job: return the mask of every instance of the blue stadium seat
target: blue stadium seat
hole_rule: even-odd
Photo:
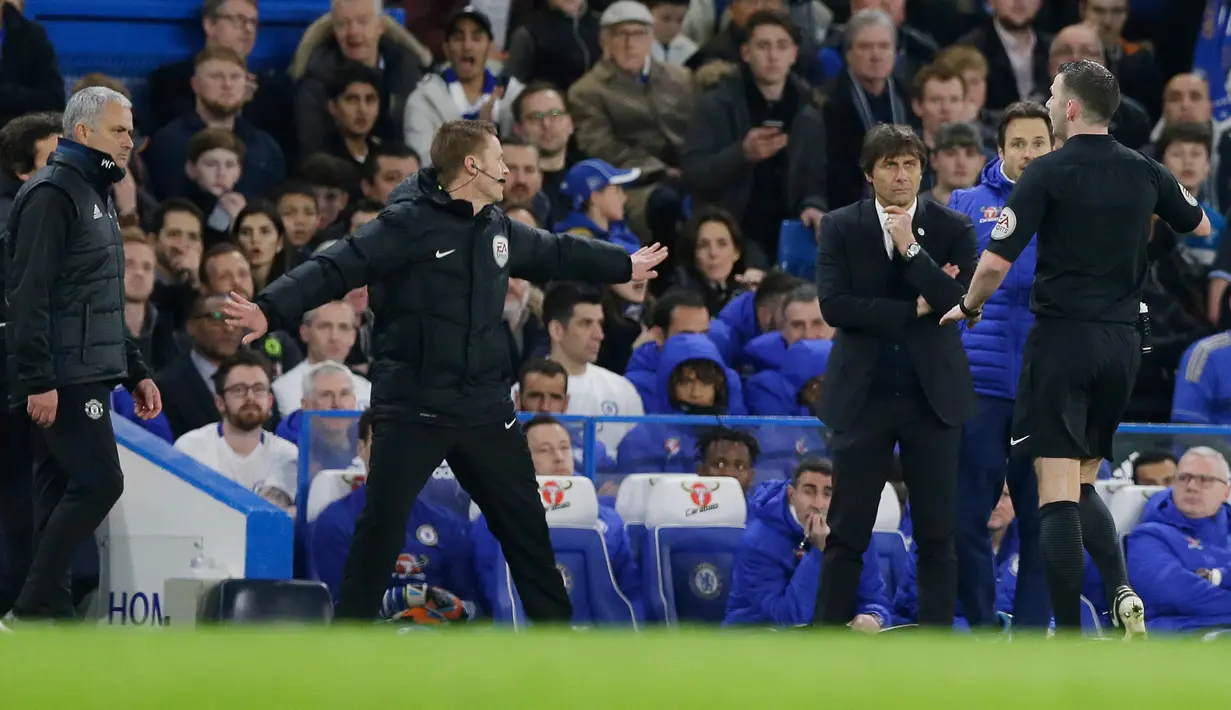
[[[579,476],[539,476],[538,481],[544,503],[556,560],[574,609],[573,624],[607,626],[637,624],[632,605],[618,587],[604,538],[599,526],[597,495],[592,480]],[[515,628],[527,622],[507,564],[502,554],[497,559],[498,569],[504,569],[504,574],[498,577],[498,591],[493,602],[493,615],[498,622],[511,622]]]
[[[650,490],[655,480],[666,477],[688,476],[693,474],[666,474],[649,473],[627,475],[621,483],[616,496],[615,509],[625,523],[625,528],[629,541],[631,553],[635,562],[640,566],[646,531],[645,519]]]
[[[817,245],[815,232],[812,228],[804,226],[800,220],[784,220],[780,229],[778,252],[778,268],[795,276],[812,281],[816,278]]]
[[[641,566],[644,582],[648,621],[665,621],[669,625],[692,622],[717,624],[723,619],[730,588],[734,556],[743,531],[747,512],[742,490],[735,479],[689,476],[661,479],[651,485],[646,514],[646,532]]]

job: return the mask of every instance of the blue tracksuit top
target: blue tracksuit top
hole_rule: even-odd
[[[1035,318],[1030,310],[1030,295],[1034,278],[1036,258],[1036,240],[1032,240],[1010,269],[1001,287],[996,290],[984,306],[982,321],[973,329],[963,328],[961,335],[969,359],[976,392],[982,395],[1014,400],[1026,338]],[[949,207],[970,217],[975,225],[980,252],[988,246],[991,233],[1014,185],[1003,173],[1001,160],[997,158],[986,165],[976,187],[954,191]]]
[[[1223,332],[1200,339],[1188,348],[1182,357],[1178,369],[1173,397],[1172,422],[1219,425],[1231,424],[1231,332]]]
[[[661,355],[661,347],[655,342],[648,342],[640,346],[633,351],[624,373],[625,378],[632,382],[642,400],[645,413],[662,413],[655,409],[659,404],[657,397],[657,372]],[[730,364],[722,350],[732,337],[728,326],[721,321],[712,320],[707,334],[717,347],[725,364]]]
[[[760,372],[748,378],[745,384],[745,401],[750,414],[757,416],[815,416],[807,406],[799,404],[798,393],[808,381],[825,373],[829,356],[832,349],[832,340],[799,340],[786,350],[777,368]]]
[[[758,485],[749,498],[749,521],[737,548],[728,603],[723,625],[757,624],[780,626],[807,624],[812,621],[821,571],[823,551],[816,549],[803,550],[804,531],[789,505],[787,481],[770,481]],[[856,614],[876,614],[887,627],[891,620],[886,590],[873,549],[870,545],[863,558],[864,566],[857,590]]]
[[[1193,520],[1185,517],[1175,505],[1172,491],[1168,489],[1155,494],[1147,503],[1139,523],[1128,536],[1126,544],[1126,565],[1133,586],[1145,604],[1148,628],[1152,631],[1193,631],[1210,627],[1231,625],[1231,505],[1224,503],[1213,517]],[[1201,569],[1219,569],[1222,575],[1221,584],[1216,586],[1196,573]]]
[[[604,230],[591,220],[586,214],[575,211],[569,213],[564,219],[554,225],[554,231],[580,235],[602,240],[624,248],[630,255],[642,247],[637,236],[630,231],[624,221],[611,222],[608,229]]]
[[[721,351],[726,362],[733,367],[740,367],[744,348],[749,341],[762,333],[756,315],[754,292],[747,291],[733,297],[720,312],[717,319],[727,325],[730,338],[723,345]]]

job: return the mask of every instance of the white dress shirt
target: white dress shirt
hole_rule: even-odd
[[[873,198],[878,218],[882,227],[883,238],[887,256],[892,259],[895,248],[892,238],[887,228],[887,223],[888,215],[878,199]],[[907,210],[912,222],[915,215],[919,199],[915,198]]]

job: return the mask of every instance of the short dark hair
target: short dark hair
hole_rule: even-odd
[[[913,78],[911,90],[912,99],[921,101],[928,82],[935,81],[943,83],[957,80],[961,85],[964,96],[968,89],[963,75],[948,65],[933,63],[920,69]]]
[[[440,185],[444,188],[460,174],[466,157],[479,152],[489,136],[498,137],[497,130],[493,122],[463,119],[445,122],[437,131],[431,143],[430,156],[432,165],[436,168]]]
[[[818,294],[816,284],[805,282],[788,291],[784,296],[781,307],[784,314],[787,307],[793,303],[811,303],[818,302]]]
[[[372,408],[364,409],[358,419],[357,431],[359,440],[364,441],[368,440],[371,435],[372,431],[373,422],[375,414]]]
[[[174,213],[186,213],[194,216],[204,227],[204,217],[202,211],[190,199],[179,197],[171,197],[159,203],[151,215],[149,223],[153,234],[157,235],[165,225],[167,215]]]
[[[536,226],[542,226],[538,217],[532,204],[524,203],[507,203],[502,205],[502,209],[505,213],[507,215],[517,210],[521,210],[527,212],[534,220]]]
[[[1142,466],[1162,463],[1168,461],[1178,465],[1178,459],[1172,452],[1162,449],[1155,449],[1142,452],[1132,461],[1132,469],[1133,483],[1136,484],[1138,480],[1138,469]]]
[[[239,246],[232,242],[218,242],[207,248],[202,255],[200,260],[198,278],[198,283],[204,287],[209,281],[207,267],[210,261],[222,255],[232,253],[237,253],[247,262],[247,257]]]
[[[526,362],[522,368],[518,380],[519,388],[524,388],[527,376],[533,374],[539,374],[548,377],[563,377],[565,381],[566,391],[567,392],[568,373],[560,363],[546,358],[536,358]]]
[[[353,163],[331,154],[320,152],[314,152],[303,159],[296,173],[296,178],[310,185],[341,190],[352,193],[358,182],[357,171]]]
[[[415,150],[398,142],[388,142],[381,145],[370,152],[361,169],[361,179],[369,183],[373,182],[380,169],[379,158],[385,157],[396,158],[413,158],[422,166],[422,158]]]
[[[1088,60],[1063,63],[1059,72],[1063,79],[1063,86],[1070,96],[1078,101],[1086,115],[1086,122],[1107,126],[1120,104],[1120,87],[1113,73],[1098,63]]]
[[[792,486],[797,485],[802,473],[813,472],[819,473],[833,477],[833,466],[831,461],[827,458],[816,456],[807,456],[801,460],[793,470],[790,482]]]
[[[757,288],[753,297],[755,310],[763,307],[772,305],[773,301],[780,299],[796,287],[808,283],[805,280],[782,271],[772,270],[767,273]]]
[[[1158,160],[1162,161],[1168,148],[1174,143],[1192,143],[1200,145],[1206,150],[1208,157],[1212,152],[1213,138],[1211,129],[1208,124],[1194,123],[1166,123],[1162,130],[1156,144],[1156,153]]]
[[[381,76],[378,70],[355,61],[346,61],[339,66],[330,74],[326,87],[326,95],[328,99],[335,100],[345,93],[352,84],[366,84],[371,86],[379,96],[382,84]]]
[[[719,442],[731,442],[745,445],[748,450],[751,462],[755,464],[760,454],[760,447],[758,442],[748,431],[721,426],[707,427],[699,433],[697,437],[695,450],[697,458],[703,461],[710,447]]]
[[[299,195],[309,197],[315,201],[313,186],[302,180],[287,180],[276,187],[274,191],[273,200],[277,205],[283,198],[289,195]]]
[[[378,201],[368,198],[364,198],[349,206],[349,212],[352,217],[357,212],[377,213],[381,212],[385,206]]]
[[[884,159],[907,155],[915,157],[919,160],[921,167],[926,165],[927,149],[923,142],[909,126],[893,124],[880,124],[869,130],[865,136],[860,158],[861,169],[865,175],[871,175],[876,164]]]
[[[673,288],[656,300],[651,315],[650,326],[660,328],[665,336],[669,329],[672,316],[676,308],[706,308],[705,301],[699,293],[690,289]]]
[[[745,44],[747,44],[756,29],[763,26],[774,26],[782,28],[796,45],[800,44],[801,34],[798,26],[794,23],[789,15],[785,12],[770,10],[760,10],[752,14],[746,22],[744,28]]]
[[[237,215],[231,224],[231,240],[238,244],[240,230],[243,226],[247,218],[253,215],[261,215],[269,219],[283,244],[282,249],[286,249],[286,229],[279,212],[275,204],[265,199],[254,199],[246,204]]]
[[[692,272],[696,271],[694,255],[701,227],[708,223],[717,222],[723,224],[730,234],[735,248],[740,254],[733,275],[740,272],[747,253],[745,241],[738,221],[728,210],[715,206],[704,206],[694,211],[691,217],[681,232],[674,247],[675,252],[684,255],[684,267]]]
[[[223,396],[227,378],[232,370],[238,367],[248,366],[261,368],[272,384],[273,366],[266,356],[259,352],[242,346],[236,353],[222,360],[212,378],[216,395]]]
[[[523,435],[527,434],[533,429],[539,426],[548,425],[555,425],[564,426],[563,423],[550,414],[537,414],[525,423],[522,428]]]
[[[233,152],[241,164],[244,159],[246,151],[245,144],[236,134],[229,130],[218,128],[205,128],[193,135],[188,141],[186,151],[187,162],[196,163],[205,152],[219,149]]]
[[[1001,116],[997,133],[997,146],[1000,150],[1004,149],[1008,126],[1015,120],[1032,119],[1040,119],[1046,123],[1049,138],[1054,144],[1054,129],[1051,122],[1050,113],[1044,105],[1031,101],[1018,101],[1008,105]]]
[[[571,282],[557,282],[550,285],[545,294],[542,309],[542,318],[545,326],[549,326],[551,322],[555,321],[567,326],[573,317],[576,305],[583,304],[601,305],[603,291],[586,284]]]
[[[0,167],[8,174],[14,177],[20,174],[30,173],[35,170],[35,144],[50,137],[60,135],[62,118],[61,114],[54,112],[39,112],[26,114],[12,120],[0,130]]]
[[[565,111],[569,110],[565,92],[552,83],[547,81],[538,80],[528,83],[514,100],[512,106],[512,113],[515,123],[521,123],[524,117],[524,105],[526,100],[533,95],[549,91],[557,93],[560,97],[565,106]]]
[[[672,6],[687,7],[690,0],[649,0],[645,4],[651,10],[660,6]]]

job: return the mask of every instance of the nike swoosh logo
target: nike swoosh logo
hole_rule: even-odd
[[[436,258],[442,258],[447,256],[455,252],[455,248],[444,252],[438,251],[436,253]]]
[[[1023,442],[1028,439],[1030,434],[1019,439],[1012,439],[1011,437],[1010,444],[1011,446],[1015,446]]]
[[[516,424],[517,421],[515,417],[515,419],[505,424],[504,427],[507,430],[512,428],[514,424]]]

